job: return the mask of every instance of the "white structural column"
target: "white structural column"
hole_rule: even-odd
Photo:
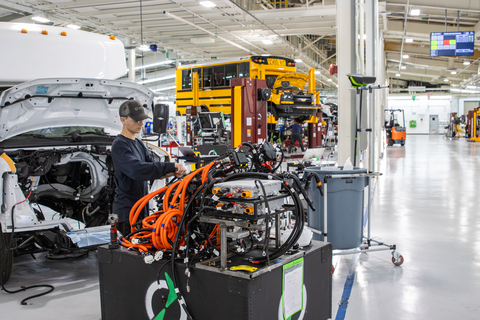
[[[364,0],[357,0],[358,4],[358,9],[359,13],[358,17],[359,31],[359,36],[357,37],[359,41],[359,51],[360,61],[358,62],[360,67],[359,72],[361,74],[365,74],[365,57],[364,53],[365,45],[365,5]]]
[[[133,82],[135,82],[135,60],[136,58],[135,53],[135,49],[133,46],[132,39],[131,38],[127,38],[126,41],[126,45],[130,47],[130,49],[128,49],[128,70],[129,68],[128,77],[128,81]]]
[[[375,150],[375,170],[378,171],[379,169],[379,163],[380,157],[383,152],[384,144],[384,139],[385,133],[383,129],[384,127],[384,111],[387,107],[387,100],[389,89],[382,89],[377,91],[377,99],[375,117],[376,149]],[[388,79],[386,76],[386,63],[384,45],[384,39],[383,30],[379,30],[379,35],[377,43],[377,66],[376,70],[377,78],[377,83],[381,85],[388,85],[386,79]]]
[[[336,53],[337,51],[338,78],[338,101],[339,105],[338,116],[338,161],[339,165],[343,165],[348,158],[350,158],[353,163],[355,131],[355,94],[353,90],[350,90],[351,86],[346,74],[356,74],[356,64],[355,47],[356,43],[355,22],[355,0],[336,0],[337,43]]]
[[[376,71],[377,44],[378,34],[378,0],[366,0],[365,4],[366,22],[366,75],[371,76],[377,76]],[[372,94],[368,94],[369,99],[367,108],[368,116],[368,128],[375,129],[374,118],[375,120],[375,107],[378,99],[375,99],[377,93],[376,89]],[[376,130],[374,130],[369,140],[368,151],[368,167],[370,171],[375,171],[375,164],[376,162],[375,153],[376,146],[374,142],[377,134]],[[376,84],[379,84],[377,78]]]

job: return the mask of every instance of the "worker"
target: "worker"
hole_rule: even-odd
[[[296,141],[298,141],[301,147],[302,152],[306,151],[305,150],[303,143],[303,126],[296,121],[298,120],[294,120],[292,124],[288,127],[287,126],[286,130],[290,130],[291,128],[292,133],[288,152],[291,153],[293,147]]]
[[[141,140],[136,138],[136,134],[141,132],[144,120],[150,117],[146,114],[143,106],[138,101],[130,100],[121,104],[119,110],[120,120],[123,125],[122,131],[115,139],[112,145],[112,156],[115,172],[116,192],[113,204],[113,213],[117,214],[119,218],[117,228],[124,236],[130,233],[131,227],[129,221],[129,214],[131,209],[138,200],[147,194],[147,181],[157,179],[161,179],[173,176],[180,177],[186,174],[186,169],[182,164],[156,161],[148,154],[147,149]],[[145,206],[141,215],[139,221],[148,215],[148,205]]]

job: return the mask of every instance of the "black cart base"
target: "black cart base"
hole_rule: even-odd
[[[291,255],[285,255],[274,261],[270,267],[259,267],[255,272],[239,271],[220,271],[219,266],[220,262],[208,261],[196,264],[194,268],[190,268],[191,276],[188,283],[191,292],[187,292],[187,278],[184,264],[178,264],[176,269],[179,283],[179,289],[183,296],[190,314],[194,320],[285,320],[282,297],[288,297],[291,292],[284,291],[284,283],[291,280],[288,276],[292,265],[299,261],[303,261],[303,292],[300,309],[291,316],[290,320],[326,320],[331,318],[332,260],[332,247],[329,243],[314,241],[312,245]],[[144,263],[143,258],[136,253],[123,248],[110,250],[106,246],[98,248],[102,320],[121,319],[189,320],[172,290],[170,262],[161,269],[159,283],[156,277],[165,260],[148,265]],[[231,256],[227,266],[246,265],[253,266],[242,256]]]

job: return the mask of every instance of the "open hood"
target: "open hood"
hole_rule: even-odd
[[[31,131],[50,127],[71,126],[93,126],[118,131],[123,128],[119,118],[119,106],[128,99],[135,99],[151,111],[155,95],[152,91],[141,85],[126,81],[94,79],[64,78],[55,78],[53,79],[39,79],[23,83],[4,91],[0,97],[0,142],[17,135]]]
[[[282,82],[286,81],[290,83],[288,87],[297,87],[303,90],[308,79],[308,75],[300,73],[289,73],[287,74],[283,74],[278,76],[274,84],[273,88],[276,89],[279,87],[282,87]]]

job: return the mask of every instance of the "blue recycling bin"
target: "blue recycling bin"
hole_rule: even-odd
[[[355,248],[361,245],[363,241],[364,191],[368,183],[368,177],[352,177],[350,178],[332,178],[328,179],[327,194],[327,238],[328,242],[332,243],[333,249],[348,249]],[[308,206],[308,226],[320,231],[324,231],[324,197],[320,196],[319,189],[310,187],[308,194],[316,209],[315,212]],[[311,172],[318,174],[323,184],[325,176],[329,176],[367,173],[367,169],[355,168],[352,170],[334,170],[328,167],[307,167],[305,170],[305,177]],[[314,233],[313,239],[324,241],[324,236]]]

